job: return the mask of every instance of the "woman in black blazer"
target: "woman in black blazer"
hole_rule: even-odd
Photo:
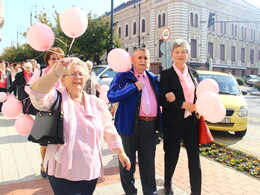
[[[15,76],[15,79],[10,86],[7,91],[8,93],[12,93],[13,91],[17,90],[18,100],[22,102],[23,106],[23,113],[34,114],[35,114],[36,110],[33,106],[30,101],[29,96],[25,91],[24,88],[25,86],[29,81],[32,75],[32,64],[28,62],[24,64],[22,72],[18,72]]]
[[[188,157],[188,164],[190,176],[191,194],[196,195],[201,195],[201,173],[199,153],[198,132],[198,123],[199,121],[195,113],[195,91],[197,83],[196,78],[196,74],[194,71],[187,67],[186,62],[190,52],[190,47],[188,42],[182,39],[175,39],[171,46],[171,55],[174,62],[172,67],[161,72],[160,81],[160,103],[162,107],[164,141],[164,148],[165,154],[164,158],[165,164],[164,177],[165,181],[164,186],[166,194],[173,194],[172,185],[172,178],[178,161],[181,141],[185,144]]]

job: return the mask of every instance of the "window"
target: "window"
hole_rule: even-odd
[[[237,35],[237,24],[235,24],[235,35],[237,38],[238,33]]]
[[[193,13],[190,13],[190,26],[193,26]]]
[[[194,26],[197,27],[198,27],[198,14],[195,14],[195,21]]]
[[[223,23],[220,23],[220,33],[223,34],[224,32],[223,27]]]
[[[223,61],[225,60],[225,45],[224,44],[220,44],[220,60]]]
[[[235,46],[231,46],[231,61],[234,62],[235,62]]]
[[[245,48],[241,48],[241,62],[244,63],[245,63]]]
[[[254,64],[254,50],[250,50],[250,64]]]
[[[118,35],[120,39],[121,37],[121,27],[119,27],[118,30]]]
[[[128,25],[126,25],[125,28],[125,37],[128,37]]]
[[[166,17],[165,13],[163,13],[162,24],[163,27],[167,26],[166,25]]]
[[[161,26],[161,15],[159,13],[158,20],[158,28],[162,27]]]
[[[143,19],[142,22],[142,32],[145,32],[145,19]]]
[[[211,57],[213,60],[213,43],[212,42],[208,42],[208,57]]]
[[[135,21],[133,24],[133,35],[136,35],[136,31],[137,25]]]
[[[191,58],[197,58],[197,53],[196,48],[197,50],[196,45],[196,40],[195,39],[191,39]]]

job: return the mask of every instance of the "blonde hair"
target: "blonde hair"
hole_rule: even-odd
[[[186,40],[182,39],[175,39],[171,44],[171,54],[174,52],[175,48],[179,47],[183,47],[186,51],[189,56],[190,52],[190,46],[188,42]]]
[[[86,74],[85,78],[88,79],[89,79],[89,71],[88,67],[86,63],[80,59],[76,57],[71,57],[72,60],[71,67],[75,66],[79,66],[78,65],[83,67],[85,71],[85,76]]]

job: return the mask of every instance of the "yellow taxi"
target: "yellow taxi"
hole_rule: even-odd
[[[221,101],[226,109],[226,115],[223,121],[216,123],[211,123],[207,121],[208,126],[211,130],[224,131],[230,131],[234,132],[236,136],[240,137],[244,137],[246,133],[247,129],[248,119],[248,110],[247,103],[243,95],[248,93],[244,91],[241,91],[237,82],[234,76],[230,74],[212,71],[208,71],[196,70],[199,78],[199,82],[205,79],[214,79],[218,83],[219,87],[219,96]]]

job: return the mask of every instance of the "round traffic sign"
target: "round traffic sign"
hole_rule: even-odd
[[[168,27],[164,27],[162,30],[162,35],[161,33],[162,38],[164,41],[168,41],[170,38],[170,29]]]

